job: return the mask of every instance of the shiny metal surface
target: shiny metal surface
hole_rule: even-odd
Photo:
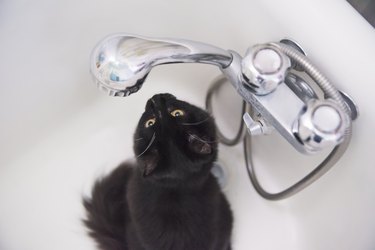
[[[246,133],[244,141],[244,147],[245,163],[247,172],[251,182],[253,186],[259,195],[268,200],[276,201],[288,198],[298,193],[316,181],[331,169],[341,157],[347,149],[350,140],[345,140],[340,144],[334,147],[330,154],[317,166],[309,173],[304,177],[292,185],[285,189],[278,192],[272,193],[268,191],[263,187],[258,179],[253,161],[252,152],[252,146],[251,142],[252,136]]]
[[[252,134],[253,130],[247,130],[250,132],[244,134],[244,144],[245,166],[250,179],[253,186],[260,196],[268,200],[272,200],[274,201],[288,198],[298,193],[313,183],[317,180],[332,168],[345,152],[350,142],[350,138],[345,140],[340,144],[335,146],[331,152],[323,161],[304,177],[297,182],[285,189],[278,192],[271,193],[264,188],[258,179],[253,161],[251,139],[254,134]],[[212,110],[211,99],[212,94],[217,91],[220,86],[225,82],[222,77],[218,77],[213,82],[206,96],[206,106]],[[241,141],[237,140],[235,141],[227,138],[220,133],[219,139],[221,143],[231,146],[238,144]],[[242,113],[251,114],[253,117],[256,112],[253,106],[247,104]],[[242,120],[237,135],[241,135],[244,131],[244,120]],[[219,133],[220,129],[218,129]]]
[[[305,56],[307,56],[307,53],[298,42],[290,38],[285,38],[280,40],[280,43],[286,44],[287,45],[298,51]],[[303,67],[302,67],[293,60],[291,60],[292,68],[298,71],[303,71]]]
[[[284,81],[287,71],[291,66],[291,62],[289,58],[279,50],[266,44],[257,45],[248,49],[244,58],[241,63],[242,73],[245,80],[252,90],[258,95],[264,95],[268,94],[276,89],[278,85]]]
[[[100,41],[92,52],[90,69],[95,81],[98,85],[98,87],[106,91],[112,96],[126,96],[139,90],[152,68],[158,65],[170,63],[201,63],[212,64],[224,68],[232,62],[231,54],[224,50],[207,44],[191,41],[179,39],[163,39],[149,38],[126,34],[116,34],[107,37]]]
[[[302,100],[306,103],[311,99],[319,99],[318,95],[317,94],[308,81],[300,75],[301,73],[302,72],[297,72],[293,70],[289,71],[284,81],[287,86]]]
[[[241,67],[242,57],[234,51],[230,51],[233,57],[233,61],[230,66],[222,70],[223,73],[232,85],[247,103],[251,105],[262,117],[265,121],[273,127],[297,150],[302,153],[307,154],[309,153],[305,147],[298,141],[293,133],[292,128],[295,121],[298,117],[305,104],[287,85],[283,83],[278,86],[277,90],[267,95],[258,95],[251,91],[251,89],[242,77],[242,71]]]
[[[298,151],[305,154],[315,153],[329,146],[336,146],[324,161],[315,168],[311,173],[291,187],[277,194],[271,194],[264,190],[257,181],[253,166],[249,167],[251,154],[248,149],[249,135],[245,137],[245,153],[248,172],[254,186],[260,195],[265,198],[275,200],[288,197],[298,192],[314,181],[330,169],[344,153],[350,142],[352,127],[350,118],[357,109],[351,109],[335,86],[321,73],[301,51],[283,43],[272,43],[255,46],[248,51],[244,59],[234,51],[226,51],[207,44],[184,40],[174,39],[156,39],[124,34],[118,34],[106,38],[94,49],[91,62],[91,71],[98,86],[114,96],[126,96],[139,90],[151,69],[155,66],[168,63],[206,63],[218,66],[222,72],[246,103],[250,105],[259,116],[259,120],[254,120],[254,116],[246,116],[250,133],[264,134],[269,132],[268,128],[274,128]],[[291,74],[288,84],[283,83],[292,66],[291,60],[295,69],[299,70],[317,84],[325,96],[318,99],[314,90],[302,77]],[[325,123],[326,116],[315,117],[314,112],[324,106],[330,111],[337,111],[337,124],[330,130],[333,120],[329,122],[327,128]],[[226,140],[225,136],[218,138],[223,142],[232,145],[238,142],[243,134],[243,122],[236,137],[232,140]],[[209,96],[220,84],[216,82],[214,87],[209,91]]]
[[[340,108],[336,103],[331,100],[320,101],[320,100],[313,99],[308,102],[305,110],[304,110],[294,126],[295,134],[304,146],[312,153],[318,152],[323,149],[331,146],[335,146],[339,144],[344,140],[345,132],[349,122],[348,117]],[[326,115],[322,115],[318,116],[319,111],[324,111],[325,108]]]
[[[351,96],[348,94],[340,90],[339,91],[347,106],[350,111],[351,115],[351,120],[354,121],[359,117],[360,113],[358,106]]]
[[[228,51],[206,44],[192,41],[176,39],[158,39],[126,34],[115,34],[104,39],[95,47],[91,59],[91,72],[99,87],[114,96],[126,96],[139,90],[152,68],[160,64],[173,63],[206,63],[218,66],[246,102],[252,105],[266,123],[273,127],[292,145],[301,153],[311,153],[311,150],[297,139],[292,129],[309,99],[315,94],[304,82],[300,81],[293,87],[283,83],[285,77],[291,65],[291,59],[305,69],[306,73],[321,86],[324,92],[338,103],[344,111],[349,113],[349,109],[336,89],[307,60],[304,55],[288,45],[280,43],[272,43],[255,46],[248,50],[247,54],[244,59],[234,51]],[[262,52],[262,56],[257,58],[258,52]],[[348,133],[350,126],[350,121],[347,130]],[[273,65],[273,60],[278,61]],[[301,91],[296,91],[297,87]]]
[[[247,112],[243,115],[243,120],[247,127],[250,134],[253,135],[266,135],[270,134],[273,130],[273,128],[267,124],[268,123],[261,118],[262,117],[256,117],[259,119],[255,120],[254,120],[252,116]]]

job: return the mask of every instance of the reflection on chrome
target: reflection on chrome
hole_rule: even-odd
[[[344,153],[349,144],[352,131],[352,119],[356,119],[358,112],[357,107],[351,98],[344,97],[326,77],[312,64],[298,44],[288,39],[284,39],[280,42],[255,45],[248,49],[244,58],[234,51],[227,51],[217,47],[199,42],[177,39],[157,39],[125,34],[116,34],[103,39],[94,49],[91,58],[91,72],[98,86],[112,96],[127,96],[139,90],[153,67],[163,64],[176,63],[202,63],[216,65],[241,96],[251,112],[244,115],[246,122],[242,124],[236,138],[232,140],[224,137],[219,130],[219,138],[222,143],[232,145],[238,143],[242,137],[245,124],[249,130],[244,143],[246,163],[249,175],[255,188],[262,197],[272,200],[282,199],[293,195],[312,183],[329,170],[340,158]],[[250,135],[254,136],[270,133],[276,129],[296,150],[304,154],[313,154],[334,146],[332,151],[321,164],[303,179],[282,192],[271,194],[264,190],[257,180],[251,161]],[[222,84],[214,83],[213,87],[209,90],[206,103],[210,102],[212,93]],[[319,96],[314,92],[319,87],[323,95]]]

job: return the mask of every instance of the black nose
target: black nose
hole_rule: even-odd
[[[160,120],[166,117],[167,117],[168,112],[167,109],[167,104],[168,100],[175,99],[176,99],[176,97],[172,95],[167,93],[162,93],[164,94],[158,94],[154,95],[151,99],[150,98],[147,104],[152,110],[155,116]]]
[[[157,121],[157,122],[155,127],[156,133],[160,135],[159,137],[167,137],[172,136],[173,132],[173,128],[171,128],[171,124],[170,123],[171,117],[168,110],[168,102],[177,98],[173,96],[173,95],[165,93],[161,94],[154,95],[152,98],[150,98],[147,104],[146,109],[151,109]]]

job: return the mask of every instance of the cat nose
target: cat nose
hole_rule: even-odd
[[[150,99],[152,107],[154,114],[158,120],[167,119],[168,119],[169,115],[168,117],[167,105],[166,103],[168,98],[173,95],[165,94],[157,94],[159,95],[155,95]]]
[[[155,131],[157,134],[159,138],[163,138],[163,139],[167,138],[172,135],[173,128],[170,127],[170,123],[168,121],[170,118],[167,108],[166,101],[167,97],[162,95],[155,95],[149,100],[150,102],[150,106],[157,121],[157,125],[155,129]]]

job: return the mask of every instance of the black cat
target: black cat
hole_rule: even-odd
[[[145,111],[140,120],[134,136],[134,151],[137,157],[136,163],[123,163],[108,176],[96,182],[92,192],[92,199],[84,199],[84,205],[87,211],[87,219],[83,221],[90,230],[90,234],[97,242],[100,248],[106,250],[229,250],[232,226],[232,215],[228,202],[221,191],[215,178],[210,171],[217,156],[217,142],[214,121],[210,115],[201,109],[180,100],[169,94],[159,94],[154,96],[147,102]]]

